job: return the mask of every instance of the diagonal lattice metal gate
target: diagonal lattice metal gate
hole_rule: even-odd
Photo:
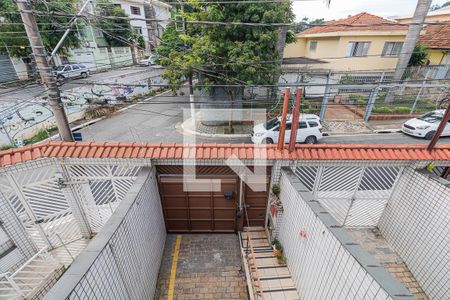
[[[376,226],[383,210],[391,194],[396,181],[401,171],[401,167],[391,166],[301,166],[294,169],[295,173],[306,188],[313,193],[315,199],[321,203],[333,216],[341,225],[355,227]]]

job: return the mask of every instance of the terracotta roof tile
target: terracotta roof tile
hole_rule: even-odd
[[[325,22],[322,26],[315,26],[308,29],[304,31],[299,34],[301,36],[311,34],[327,33],[331,32],[354,31],[380,31],[403,30],[407,30],[409,26],[400,24],[396,21],[385,19],[381,17],[364,12],[355,15],[347,18],[334,21]]]
[[[48,143],[7,150],[0,153],[0,167],[44,157],[100,158],[129,158],[180,159],[184,158],[213,159],[227,159],[232,153],[241,159],[250,159],[287,160],[382,160],[450,160],[450,145],[437,145],[433,151],[428,152],[425,145],[296,145],[296,149],[290,154],[286,148],[279,152],[274,145],[259,145],[241,144],[237,145],[225,144],[213,144],[195,145],[167,144],[163,145],[120,143],[71,143],[52,142]]]
[[[429,48],[436,49],[450,49],[450,24],[431,24],[425,26],[419,39],[419,43],[426,44]]]

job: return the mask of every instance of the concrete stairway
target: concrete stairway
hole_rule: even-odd
[[[251,299],[263,300],[295,300],[300,299],[289,271],[286,265],[280,265],[274,254],[263,227],[246,227],[240,234],[242,251],[244,258],[244,263],[247,273],[248,280],[248,285],[250,289]]]

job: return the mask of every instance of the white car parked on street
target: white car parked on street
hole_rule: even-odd
[[[319,117],[313,114],[300,114],[297,133],[296,142],[299,143],[316,144],[323,136],[323,129]],[[278,142],[279,133],[281,121],[281,117],[271,119],[265,123],[254,126],[251,136],[252,143],[259,144],[265,143],[270,144]],[[284,142],[289,144],[292,122],[291,115],[288,115],[286,125],[285,138]]]
[[[144,59],[140,60],[139,64],[145,66],[149,66],[156,65],[156,62],[158,58],[156,55],[152,55],[144,57]]]
[[[445,110],[436,110],[425,114],[419,117],[411,119],[404,123],[402,127],[402,132],[406,134],[427,139],[427,140],[431,140],[438,127],[443,117]],[[448,121],[441,135],[442,136],[450,136],[450,125]]]
[[[89,76],[90,75],[90,71],[89,70],[85,65],[81,64],[64,64],[66,65],[61,65],[55,68],[54,73],[58,80],[62,80],[63,79],[79,77],[85,78]]]

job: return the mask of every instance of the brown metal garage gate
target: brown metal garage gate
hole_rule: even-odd
[[[208,191],[184,192],[183,187],[182,166],[158,166],[159,189],[162,203],[166,226],[168,232],[235,232],[245,226],[264,226],[268,192],[255,192],[246,185],[240,183],[239,177],[229,168],[225,166],[216,167],[202,166],[196,168],[196,177],[200,179],[221,179],[220,191],[212,192]],[[238,210],[241,191],[242,186],[242,211]],[[246,215],[248,216],[248,225]]]

